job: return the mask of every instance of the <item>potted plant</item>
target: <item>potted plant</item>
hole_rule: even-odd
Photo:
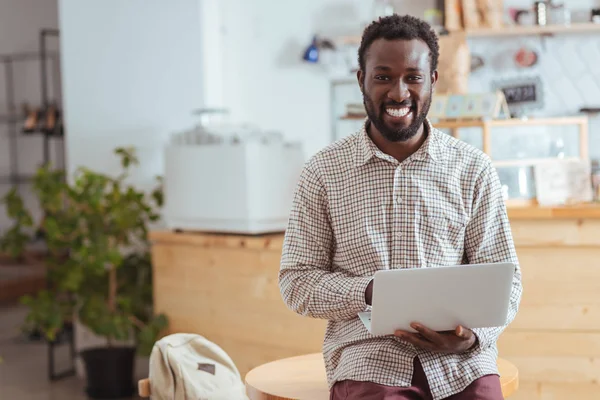
[[[16,187],[10,190],[2,199],[0,203],[5,206],[7,215],[14,223],[4,234],[0,239],[0,254],[4,255],[12,261],[23,262],[26,254],[26,246],[30,239],[30,235],[26,231],[33,227],[33,221],[30,214],[25,207],[22,199],[19,195]]]
[[[79,168],[69,183],[62,172],[45,166],[37,171],[33,186],[44,214],[40,227],[47,247],[48,288],[34,296],[25,296],[21,301],[30,307],[25,327],[42,331],[48,340],[56,340],[56,335],[73,317],[97,335],[106,339],[106,346],[84,350],[81,355],[85,363],[88,395],[93,398],[114,398],[130,396],[134,393],[133,370],[135,354],[149,355],[154,343],[167,325],[165,315],[153,315],[152,305],[151,264],[147,235],[149,224],[159,218],[157,211],[162,205],[162,191],[160,186],[149,195],[127,183],[130,167],[139,164],[132,149],[119,148],[114,151],[120,158],[123,171],[119,176],[113,177],[83,168]],[[27,224],[30,220],[30,213],[28,217],[21,217]]]

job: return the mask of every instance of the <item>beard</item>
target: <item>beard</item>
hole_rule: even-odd
[[[413,120],[409,126],[401,128],[393,128],[384,122],[383,115],[386,111],[386,106],[398,106],[407,104],[390,101],[383,103],[377,108],[372,98],[363,92],[363,101],[367,115],[369,120],[381,134],[384,138],[391,142],[401,142],[406,141],[415,136],[424,122],[430,108],[432,97],[432,88],[430,88],[429,96],[423,104],[423,108],[417,116],[417,107],[415,103],[410,104],[413,115]]]

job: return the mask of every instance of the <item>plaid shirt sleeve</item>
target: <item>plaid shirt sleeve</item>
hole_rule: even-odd
[[[351,276],[344,272],[334,271],[332,264],[332,257],[334,246],[334,237],[329,215],[326,191],[322,181],[309,163],[303,170],[297,186],[285,236],[279,278],[279,285],[282,296],[288,307],[296,313],[306,316],[336,321],[352,319],[356,317],[358,312],[366,311],[365,292],[372,277],[361,277]]]
[[[479,349],[484,349],[495,344],[500,335],[516,316],[519,306],[522,293],[521,272],[514,244],[504,201],[501,192],[501,185],[497,173],[491,164],[487,164],[476,184],[472,213],[472,217],[467,227],[465,243],[465,251],[470,264],[502,262],[509,262],[514,263],[516,267],[513,279],[508,314],[506,324],[501,327],[473,329],[479,343]]]

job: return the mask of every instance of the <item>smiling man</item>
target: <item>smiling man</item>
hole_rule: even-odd
[[[365,29],[359,51],[359,70],[357,76],[368,117],[358,132],[325,148],[308,161],[299,180],[286,233],[279,277],[281,293],[287,305],[298,314],[328,320],[323,350],[332,399],[474,399],[491,400],[502,399],[497,367],[497,339],[506,327],[475,329],[459,326],[451,332],[435,332],[415,321],[414,327],[419,333],[401,332],[385,337],[373,337],[356,315],[371,308],[372,276],[378,269],[421,268],[470,263],[513,262],[516,266],[506,326],[512,322],[517,312],[522,292],[521,277],[498,177],[488,157],[480,151],[435,129],[426,118],[437,79],[438,41],[430,26],[417,18],[393,15],[373,23]],[[427,301],[427,293],[423,293],[415,302]]]

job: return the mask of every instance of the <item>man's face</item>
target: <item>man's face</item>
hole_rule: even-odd
[[[366,52],[365,63],[365,71],[358,70],[358,78],[367,114],[371,122],[384,138],[393,142],[405,141],[415,136],[425,120],[430,107],[433,90],[438,76],[436,71],[431,72],[430,51],[426,43],[421,40],[388,40],[381,38],[374,41]]]

